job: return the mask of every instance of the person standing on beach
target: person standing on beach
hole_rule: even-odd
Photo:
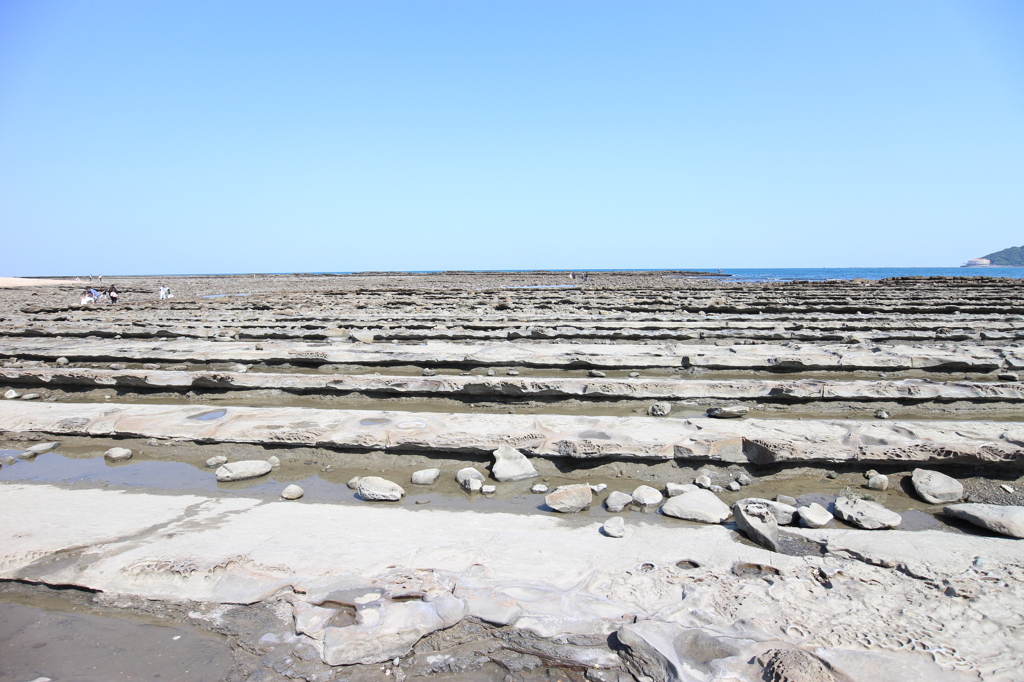
[[[111,285],[108,290],[108,294],[111,304],[116,304],[119,297],[119,293],[115,285]]]

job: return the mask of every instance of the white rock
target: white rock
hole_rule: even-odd
[[[927,502],[934,504],[940,504],[959,501],[963,497],[964,491],[962,484],[955,479],[939,472],[919,468],[912,471],[912,483],[918,495]]]
[[[361,477],[357,476],[352,478],[346,483],[347,487],[354,490],[357,489],[359,481]]]
[[[16,399],[20,397],[20,393],[12,389],[8,389],[4,394],[4,398],[9,400]]]
[[[710,477],[706,475],[702,475],[695,478],[694,484],[700,488],[708,489],[712,486],[712,481]]]
[[[641,485],[635,489],[632,495],[633,502],[642,507],[647,507],[660,504],[664,499],[662,494],[657,490],[652,487],[645,485]]]
[[[782,504],[795,507],[798,503],[796,499],[790,496],[781,494],[776,496],[775,501]]]
[[[627,506],[631,504],[633,499],[631,495],[627,493],[618,491],[614,491],[606,498],[605,505],[609,512],[617,513],[623,511]]]
[[[774,514],[767,501],[763,500],[748,500],[735,503],[732,508],[733,516],[737,525],[750,540],[774,552],[778,552],[782,549],[779,543],[778,523]]]
[[[529,460],[519,451],[502,443],[494,452],[495,463],[492,467],[492,475],[499,482],[524,480],[538,476],[538,472]]]
[[[376,609],[381,613],[376,619],[366,619],[372,622],[341,627],[328,627],[324,629],[323,650],[322,659],[329,665],[377,664],[406,656],[423,636],[445,627],[445,622],[438,614],[434,604],[421,601],[387,602]]]
[[[594,484],[590,485],[591,489],[594,494],[599,494],[608,488],[607,484],[602,483],[594,485]]]
[[[375,338],[373,333],[364,331],[354,331],[350,333],[350,337],[360,342],[369,344],[373,342]]]
[[[695,484],[682,484],[670,482],[666,484],[666,495],[669,497],[673,497],[695,490],[700,489]]]
[[[484,482],[485,478],[481,472],[471,467],[466,467],[457,472],[456,479],[460,486],[466,491],[471,493],[480,491]]]
[[[736,481],[732,481],[726,486],[728,490],[735,492],[735,491],[739,491],[741,487],[740,483]]]
[[[374,476],[360,477],[356,490],[358,495],[363,499],[369,501],[398,501],[405,494],[403,489],[398,484],[383,478]]]
[[[132,450],[125,448],[116,447],[108,449],[104,454],[106,460],[115,462],[120,461],[125,461],[132,458]]]
[[[867,488],[878,491],[884,491],[888,489],[889,483],[888,477],[884,475],[875,473],[877,474],[870,477],[867,482]]]
[[[835,503],[835,515],[848,523],[867,530],[895,528],[901,523],[902,517],[897,513],[887,509],[879,504],[868,500],[847,498],[840,496]]]
[[[720,523],[726,520],[731,514],[730,508],[713,493],[707,490],[695,490],[669,499],[661,508],[663,514],[681,519],[706,523]]]
[[[69,364],[69,362],[68,358],[64,357],[59,357],[55,362],[56,365],[61,366],[65,366]]]
[[[274,468],[277,468],[281,466],[281,461],[277,456],[273,456],[268,457],[266,461]]]
[[[707,416],[720,419],[731,418],[739,418],[745,416],[749,411],[749,407],[742,405],[733,405],[725,407],[712,407],[707,410]]]
[[[29,453],[33,456],[47,452],[59,446],[60,442],[46,442],[33,445],[26,449],[26,453]]]
[[[742,486],[749,486],[752,482],[751,478],[746,474],[740,474],[735,480]]]
[[[725,489],[722,486],[713,484],[707,489],[716,494],[724,492]]]
[[[224,464],[226,464],[228,460],[226,456],[213,456],[206,460],[205,466],[209,468],[215,468],[219,467]]]
[[[545,497],[545,502],[551,509],[564,513],[573,513],[581,511],[592,504],[592,492],[588,484],[577,484],[558,487]]]
[[[547,493],[549,489],[547,485],[538,483],[531,487],[531,492],[537,494],[542,494]]]
[[[833,516],[823,507],[816,503],[809,504],[811,505],[799,507],[797,511],[801,520],[806,527],[811,528],[819,528],[823,527],[833,520]]]
[[[41,397],[39,393],[32,392],[34,393],[27,393],[21,396],[20,399],[28,401],[31,400],[35,400]]]
[[[968,503],[951,505],[944,507],[944,515],[955,518],[959,518],[1001,534],[1018,538],[1024,538],[1024,506],[1005,506],[1001,505]]]
[[[744,498],[736,503],[756,502],[765,504],[772,512],[776,519],[778,525],[788,525],[792,523],[797,512],[796,507],[776,501],[773,501],[761,498]]]
[[[431,485],[435,483],[440,474],[440,468],[431,468],[417,471],[412,474],[411,481],[413,484],[420,485]]]
[[[304,490],[299,486],[295,484],[291,484],[284,489],[281,494],[282,499],[293,500],[301,498],[304,494]]]
[[[625,522],[623,517],[615,516],[606,521],[601,528],[607,536],[614,538],[622,538],[625,533]]]
[[[1011,486],[1007,484],[1002,484],[1001,483],[1000,488],[1006,492],[1012,494],[1015,492],[1015,489]]]
[[[221,466],[216,470],[216,476],[218,481],[225,482],[249,479],[259,477],[268,474],[272,469],[271,464],[264,460],[244,460],[239,462],[228,463]]]
[[[496,486],[492,485],[482,485],[479,491],[483,494],[488,495],[494,494],[496,491]]]
[[[650,416],[661,417],[666,416],[671,412],[672,406],[670,403],[664,402],[658,402],[651,405],[648,409],[648,413]]]

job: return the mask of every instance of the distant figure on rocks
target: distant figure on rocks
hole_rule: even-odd
[[[167,298],[168,289],[165,287],[160,287],[159,290],[159,297],[162,301],[163,300]]]
[[[86,305],[90,304],[94,302],[90,289],[86,288],[84,291],[80,301],[80,305]]]
[[[111,285],[108,290],[108,294],[111,304],[116,304],[119,297],[119,293],[115,285]]]
[[[574,272],[570,272],[569,275],[569,279],[575,279],[575,275]]]
[[[584,273],[583,276],[583,281],[589,281],[589,273]]]

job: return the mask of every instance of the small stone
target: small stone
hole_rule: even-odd
[[[803,524],[809,528],[820,528],[825,526],[833,520],[833,516],[823,507],[816,503],[798,508],[797,512]]]
[[[588,484],[578,484],[558,487],[544,498],[547,506],[556,511],[564,513],[576,513],[590,506],[592,502],[592,492]]]
[[[605,505],[608,511],[615,513],[623,511],[626,507],[632,503],[633,499],[630,494],[618,491],[614,491],[605,499]]]
[[[690,491],[700,489],[695,484],[682,484],[670,482],[666,484],[666,497],[674,497]]]
[[[608,487],[607,484],[602,483],[600,484],[590,484],[591,489],[594,494],[598,494],[604,491]]]
[[[1001,484],[1000,487],[1002,489],[1006,492],[1012,494],[1015,492],[1014,488],[1012,486],[1005,484]]]
[[[788,525],[792,523],[797,512],[797,510],[794,506],[761,498],[745,498],[738,501],[737,504],[751,502],[756,502],[765,506],[771,510],[776,519],[777,523],[781,526]]]
[[[282,499],[293,500],[301,498],[304,494],[304,490],[299,486],[295,484],[291,484],[284,489],[281,494]]]
[[[722,486],[713,484],[707,489],[714,493],[721,493],[725,490]]]
[[[492,369],[488,369],[486,373],[487,376],[495,376],[496,372]]]
[[[274,468],[277,468],[281,466],[281,461],[277,456],[273,456],[268,457],[266,461]]]
[[[55,362],[56,365],[61,366],[65,366],[69,364],[69,362],[68,358],[64,357],[59,357]]]
[[[890,418],[890,414],[886,410],[880,409],[873,414],[875,418],[884,420]]]
[[[21,396],[20,399],[28,401],[29,400],[34,400],[40,398],[41,394],[33,392],[31,393],[27,393]]]
[[[590,377],[599,378],[605,378],[606,374],[600,370],[592,369],[588,372]]]
[[[666,416],[671,412],[672,406],[670,403],[664,402],[658,402],[651,405],[648,409],[648,413],[650,416],[661,417]]]
[[[638,372],[630,372],[629,374],[629,378],[638,378],[640,377],[640,373]]]
[[[777,495],[774,501],[784,504],[795,507],[798,503],[795,498],[787,495]]]
[[[694,484],[701,488],[707,489],[711,487],[712,481],[710,477],[706,475],[702,475],[695,478]]]
[[[360,477],[356,490],[358,494],[363,500],[370,501],[398,501],[405,493],[403,489],[398,484],[384,478],[373,476]]]
[[[420,485],[431,485],[435,483],[440,474],[440,468],[431,468],[417,471],[412,474],[411,481],[413,484]]]
[[[8,400],[16,399],[20,397],[20,393],[12,389],[10,389],[5,392],[3,397]]]
[[[349,336],[353,339],[362,343],[370,344],[374,342],[375,338],[374,334],[372,332],[362,331],[352,331]]]
[[[1024,506],[1007,506],[988,504],[956,504],[944,507],[944,514],[950,517],[962,519],[1001,534],[1018,538],[1024,538]]]
[[[829,479],[836,479],[838,476],[837,472],[833,471],[828,471],[825,476]]]
[[[226,456],[213,456],[206,460],[205,466],[209,468],[216,468],[226,464],[228,460]]]
[[[726,486],[728,490],[733,491],[738,491],[742,488],[738,481],[732,481]]]
[[[548,486],[543,484],[538,483],[532,486],[531,492],[537,494],[546,494],[549,490]]]
[[[709,417],[721,419],[734,418],[740,418],[749,413],[749,407],[742,405],[733,405],[725,407],[713,407],[708,409],[706,414]]]
[[[119,363],[113,363],[109,365],[109,369],[114,370],[124,370],[127,368],[125,364]]]
[[[145,363],[141,366],[146,370],[160,370],[160,365],[156,363]]]
[[[477,470],[471,467],[467,467],[460,470],[456,475],[456,479],[459,484],[466,492],[473,493],[481,490],[485,477]]]
[[[940,472],[922,469],[914,469],[911,479],[914,489],[923,500],[932,504],[941,504],[958,501],[963,497],[964,491],[962,484],[955,479]]]
[[[115,447],[107,450],[104,454],[104,458],[109,461],[115,462],[120,461],[124,461],[132,458],[132,450],[125,448]]]
[[[46,442],[33,445],[26,449],[25,453],[34,456],[47,452],[54,449],[61,444],[58,442]]]
[[[743,486],[747,486],[751,485],[752,481],[750,477],[746,474],[741,474],[736,478],[736,482]]]
[[[426,377],[435,376],[436,374],[436,370],[429,368],[424,368],[422,371],[422,376],[428,376]]]
[[[884,491],[888,489],[889,484],[889,480],[887,476],[880,474],[876,474],[869,478],[866,485],[870,489],[880,491]]]
[[[517,450],[503,443],[492,453],[495,459],[492,469],[492,474],[495,479],[501,482],[516,481],[537,477],[539,473],[527,457]]]
[[[681,519],[706,523],[720,523],[726,520],[731,514],[730,508],[709,490],[695,490],[669,499],[661,508],[663,514]]]
[[[225,482],[242,480],[259,477],[270,473],[272,467],[269,462],[262,460],[246,460],[242,461],[224,464],[217,469],[215,473],[218,481]]]
[[[419,500],[416,500],[415,503],[417,505],[421,505],[428,504],[432,501],[428,499],[423,499]]]
[[[997,375],[998,380],[1005,381],[1014,382],[1019,381],[1019,375],[1015,373],[1001,373]]]
[[[487,495],[493,495],[496,491],[496,486],[492,485],[481,485],[480,493]]]
[[[6,456],[0,461],[3,465],[10,466],[16,464],[18,460],[12,456]]]
[[[835,503],[835,515],[849,524],[868,530],[895,528],[902,522],[902,517],[897,513],[887,509],[878,503],[862,499],[852,499],[840,496]]]
[[[509,376],[519,376],[520,372],[516,370],[513,369],[509,370],[505,373]]]
[[[602,529],[605,535],[614,538],[622,538],[625,533],[625,522],[622,516],[614,516],[603,524]]]
[[[662,494],[654,488],[646,485],[641,485],[635,489],[632,495],[632,501],[642,507],[650,507],[660,504],[664,499]]]

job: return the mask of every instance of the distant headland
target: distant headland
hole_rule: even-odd
[[[1014,246],[992,253],[980,258],[969,259],[962,267],[1024,267],[1024,246],[1018,247]]]

